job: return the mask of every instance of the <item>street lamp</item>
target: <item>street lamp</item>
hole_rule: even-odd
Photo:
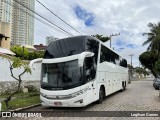
[[[110,49],[111,47],[111,37],[120,35],[120,33],[116,34],[118,33],[110,35]]]
[[[131,56],[131,64],[130,71],[129,82],[131,82],[132,74],[132,56],[135,54],[131,54],[128,56]]]

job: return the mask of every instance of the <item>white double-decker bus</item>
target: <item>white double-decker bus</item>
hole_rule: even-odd
[[[41,84],[40,93],[40,98],[42,102],[42,106],[70,107],[80,107],[85,106],[95,101],[100,103],[103,101],[104,97],[113,93],[120,90],[124,91],[128,82],[128,76],[127,61],[115,52],[104,45],[104,43],[97,39],[93,37],[89,36],[79,36],[75,37],[72,37],[58,40],[51,43],[47,48],[45,52],[44,58],[42,60]]]

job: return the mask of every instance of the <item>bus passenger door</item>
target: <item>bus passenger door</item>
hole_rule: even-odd
[[[88,82],[87,85],[89,88],[89,93],[90,97],[89,95],[89,101],[92,101],[93,102],[95,98],[96,97],[94,97],[96,93],[95,94],[96,90],[96,83],[95,85],[96,82],[95,81],[96,77],[95,79],[96,75],[96,71],[95,62],[93,57],[88,57],[86,58],[85,59],[85,68],[84,66],[85,70],[86,79],[87,81],[85,82]]]

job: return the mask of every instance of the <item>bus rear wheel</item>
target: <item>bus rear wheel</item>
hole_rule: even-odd
[[[126,86],[125,82],[122,82],[122,89],[121,90],[122,92],[126,90]]]
[[[97,102],[98,103],[102,103],[102,102],[104,99],[104,95],[105,93],[103,87],[100,87],[99,94],[99,98]]]

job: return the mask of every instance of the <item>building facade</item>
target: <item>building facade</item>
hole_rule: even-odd
[[[29,45],[33,46],[34,42],[34,19],[35,18],[31,17],[35,15],[29,10],[24,7],[25,6],[29,8],[30,9],[34,10],[35,8],[35,0],[18,0],[20,3],[24,5],[24,6],[21,5],[15,2],[14,1],[14,6],[15,6],[17,7],[13,7],[12,18],[12,30],[11,35],[12,45]]]
[[[0,47],[1,47],[5,48],[10,49],[10,42],[11,34],[12,18],[12,6],[11,6],[3,1],[1,0],[0,1]],[[9,3],[13,1],[11,0],[7,0],[5,1]]]
[[[53,36],[49,36],[47,37],[46,38],[46,46],[47,46],[52,42],[58,40],[60,38],[56,38]]]
[[[35,47],[37,51],[45,51],[47,47],[48,46],[46,46],[42,44],[38,45],[34,45],[34,47]]]
[[[6,3],[2,0],[0,0],[0,22],[4,22],[11,23],[12,19],[12,6]],[[6,2],[10,3],[13,1],[11,0],[6,0]]]
[[[10,36],[11,34],[10,23],[2,22],[0,22],[0,47],[8,49],[10,49]]]

